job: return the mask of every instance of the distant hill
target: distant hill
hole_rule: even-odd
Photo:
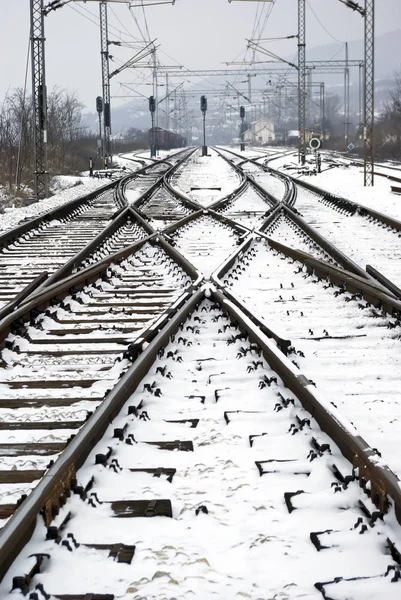
[[[394,71],[401,68],[401,42],[401,30],[400,29],[376,37],[375,42],[375,70],[377,79],[392,78]],[[320,60],[341,59],[345,59],[344,50],[340,52],[342,44],[334,43],[307,49],[307,60]],[[363,59],[364,51],[364,41],[361,39],[354,41],[349,41],[348,46],[350,59]]]

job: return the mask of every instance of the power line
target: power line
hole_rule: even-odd
[[[312,7],[309,1],[310,0],[307,0],[307,4],[309,8],[315,17],[318,22],[327,34],[336,42],[344,44],[345,43],[341,41],[334,37],[327,29],[321,21]]]

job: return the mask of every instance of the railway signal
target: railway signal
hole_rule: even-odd
[[[315,151],[319,149],[321,146],[321,142],[320,138],[315,137],[311,138],[311,139],[309,143],[310,148]]]
[[[154,117],[156,109],[156,102],[154,97],[153,95],[149,97],[149,110],[151,114],[151,124],[152,122],[151,132],[150,143],[151,157],[155,157],[156,155],[156,134],[154,124]]]
[[[206,123],[207,101],[207,97],[204,95],[201,96],[200,105],[203,116],[203,139],[202,156],[207,156],[206,135]]]
[[[245,114],[245,110],[244,106],[241,106],[240,108],[241,128],[241,148],[240,146],[241,152],[245,151],[244,134],[244,124]]]
[[[102,121],[101,121],[103,110],[103,99],[100,95],[96,99],[96,110],[98,114],[99,126],[98,150],[99,157],[100,156],[102,156]]]

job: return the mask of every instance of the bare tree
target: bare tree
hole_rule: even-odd
[[[377,140],[380,154],[384,157],[388,157],[401,158],[401,70],[395,73],[393,85],[389,92],[388,99],[385,103],[383,112],[378,124],[377,131]]]

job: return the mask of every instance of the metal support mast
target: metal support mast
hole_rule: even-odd
[[[307,128],[312,128],[313,124],[312,103],[312,84],[313,86],[312,78],[312,70],[307,69],[306,75],[306,90],[307,95],[306,100],[306,119],[305,123]]]
[[[325,138],[324,134],[325,122],[325,84],[324,82],[320,82],[320,107],[321,129],[321,133],[323,142]]]
[[[306,146],[305,132],[306,124],[306,88],[305,65],[306,52],[305,9],[305,0],[298,0],[298,119],[299,141],[298,157],[301,164],[305,164]]]
[[[47,101],[45,71],[45,47],[44,24],[44,13],[43,0],[31,0],[30,4],[31,14],[31,53],[32,75],[32,94],[34,125],[33,129],[34,137],[34,184],[35,196],[39,199],[48,198],[48,175],[47,152]]]
[[[109,61],[108,36],[107,2],[100,2],[99,6],[100,16],[101,57],[102,77],[103,114],[104,140],[103,146],[104,154],[104,166],[107,168],[109,160],[111,157],[111,117],[110,94]]]
[[[364,165],[364,186],[374,186],[374,42],[375,0],[365,0],[365,13],[364,17],[365,27],[365,66],[364,89],[364,154],[365,158]]]
[[[344,70],[344,137],[345,149],[348,149],[349,139],[350,113],[350,74],[348,66],[348,41],[345,44],[345,55],[346,67]]]

